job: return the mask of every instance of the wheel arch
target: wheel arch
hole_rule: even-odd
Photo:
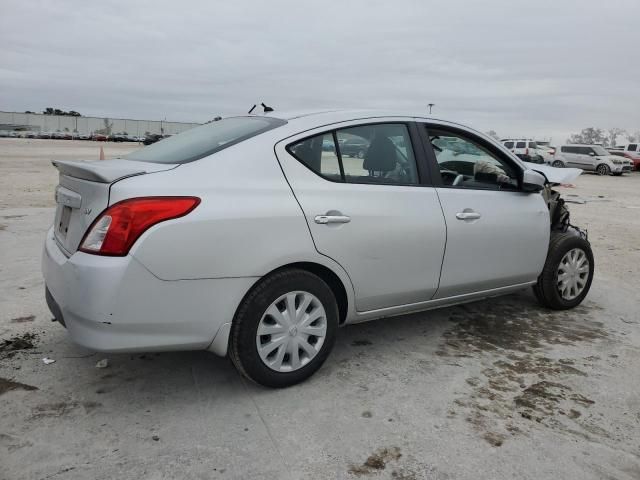
[[[337,274],[331,269],[325,265],[319,263],[307,261],[295,262],[283,265],[270,271],[254,284],[254,288],[264,278],[282,270],[293,269],[305,270],[321,278],[330,288],[335,296],[338,307],[339,315],[339,325],[344,324],[347,318],[349,310],[349,298],[345,284]]]

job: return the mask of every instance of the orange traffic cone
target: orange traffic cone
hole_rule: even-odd
[[[101,145],[100,149],[99,160],[105,160],[105,157],[103,148]]]

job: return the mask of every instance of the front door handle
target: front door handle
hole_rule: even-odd
[[[473,220],[481,218],[481,214],[473,211],[464,211],[456,214],[456,218],[459,220]]]
[[[315,223],[320,224],[340,224],[349,223],[351,219],[349,216],[341,215],[319,215],[314,218]]]

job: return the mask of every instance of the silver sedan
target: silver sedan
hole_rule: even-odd
[[[43,266],[48,306],[75,342],[95,350],[117,352],[204,349],[230,357],[243,375],[266,386],[283,387],[305,380],[319,368],[330,353],[341,325],[462,303],[532,287],[543,306],[560,310],[577,306],[588,294],[594,271],[593,255],[585,233],[569,224],[569,214],[552,185],[574,179],[581,171],[525,164],[502,146],[479,132],[453,123],[413,115],[382,112],[336,111],[299,115],[276,114],[229,117],[168,138],[118,159],[102,161],[53,161],[60,175],[54,223],[45,240]]]

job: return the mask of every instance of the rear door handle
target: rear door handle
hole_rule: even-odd
[[[456,218],[459,220],[473,220],[481,218],[481,214],[476,212],[470,211],[464,211],[456,214]]]
[[[314,218],[315,223],[320,224],[338,224],[349,223],[351,219],[349,216],[341,215],[319,215]]]

